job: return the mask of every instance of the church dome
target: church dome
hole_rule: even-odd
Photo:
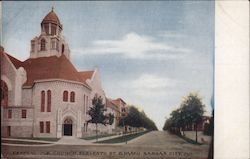
[[[44,18],[42,21],[42,24],[49,23],[54,23],[58,25],[61,25],[60,21],[57,15],[56,14],[53,10],[53,8]]]
[[[45,32],[47,36],[48,35],[59,35],[61,32],[63,28],[62,29],[62,24],[61,24],[59,19],[55,12],[53,11],[53,7],[52,9],[44,18],[41,23],[41,28],[42,32]]]

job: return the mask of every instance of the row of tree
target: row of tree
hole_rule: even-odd
[[[101,97],[95,96],[92,100],[92,106],[88,111],[90,118],[87,122],[88,123],[92,123],[96,125],[96,140],[98,140],[98,124],[108,125],[112,125],[114,121],[114,115],[110,113],[106,114],[105,113],[107,110],[104,103],[103,104],[103,100]],[[119,126],[126,127],[124,126],[138,127],[136,128],[142,127],[147,129],[148,130],[157,130],[157,128],[154,122],[149,118],[147,116],[143,111],[141,113],[136,107],[132,106],[130,108],[129,106],[129,111],[127,115],[126,116],[122,116],[119,121]]]
[[[138,128],[142,127],[148,130],[157,130],[157,128],[154,122],[146,115],[144,111],[140,111],[134,106],[130,106],[129,109],[128,114],[122,118],[121,119],[119,122],[119,126],[129,126]]]
[[[205,111],[204,109],[205,105],[202,103],[201,99],[198,95],[197,93],[191,93],[186,97],[184,98],[179,107],[175,110],[171,112],[170,116],[171,117],[166,120],[164,125],[163,130],[167,130],[178,135],[185,135],[185,128],[189,127],[190,125],[192,126],[194,125],[196,132],[196,143],[197,141],[197,131],[198,125],[202,120],[203,115]],[[182,133],[181,134],[181,129],[184,132]]]

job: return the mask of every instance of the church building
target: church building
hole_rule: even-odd
[[[91,105],[91,102],[95,95],[101,96],[104,104],[106,101],[105,93],[102,86],[98,69],[87,71],[79,71],[75,68],[70,59],[70,50],[68,45],[62,34],[63,26],[53,9],[44,17],[41,23],[41,34],[31,39],[30,50],[30,57],[24,61],[19,60],[5,52],[1,50],[1,135],[5,137],[47,137],[60,138],[63,136],[74,136],[80,138],[90,133],[94,127],[90,123],[87,127],[87,121],[90,117],[87,115],[87,111]],[[102,127],[100,131],[106,132],[110,132],[112,127]]]

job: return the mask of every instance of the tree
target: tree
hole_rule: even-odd
[[[205,111],[204,109],[205,105],[202,103],[201,99],[198,95],[197,93],[191,93],[186,97],[185,97],[181,104],[181,109],[183,113],[183,117],[185,120],[187,125],[188,124],[195,124],[196,138],[196,143],[197,141],[197,131],[198,123],[202,121],[202,118]]]
[[[108,124],[111,125],[113,124],[114,120],[114,114],[110,113],[108,115]]]
[[[198,95],[197,93],[191,93],[186,97],[185,97],[180,106],[178,109],[172,111],[170,115],[170,118],[166,119],[163,129],[163,130],[167,130],[178,135],[181,135],[180,130],[181,127],[184,135],[185,135],[184,131],[186,127],[194,124],[195,125],[196,135],[196,143],[197,141],[197,131],[198,123],[202,121],[202,118],[204,113],[204,109],[205,105],[202,103],[201,99]]]
[[[179,109],[174,110],[171,114],[172,122],[173,126],[177,129],[176,130],[175,132],[179,135],[181,135],[181,130],[180,130],[183,125],[183,121],[184,123],[182,116],[181,110]]]
[[[101,96],[97,97],[97,94],[92,100],[92,108],[91,106],[88,112],[89,116],[90,114],[91,119],[86,122],[89,123],[94,123],[96,126],[96,140],[98,140],[98,127],[97,129],[98,124],[102,124],[106,126],[108,124],[112,125],[114,120],[114,116],[111,113],[107,115],[104,114],[105,110],[106,111],[108,110],[106,109],[102,99]]]
[[[148,130],[158,130],[154,122],[148,117],[144,111],[141,111],[140,114],[141,121],[142,123],[142,127],[146,128]]]
[[[126,116],[120,120],[119,125],[121,126],[128,125],[132,127],[138,127],[136,128],[142,127],[147,129],[148,130],[157,130],[157,128],[154,122],[149,118],[147,116],[144,111],[139,111],[136,107],[132,106],[129,107],[129,111],[127,115],[128,116]]]
[[[124,120],[124,124],[127,125],[131,126],[132,127],[140,127],[142,126],[142,122],[139,110],[135,107],[133,106],[132,105],[129,109],[129,112],[127,116],[125,116],[123,120]]]

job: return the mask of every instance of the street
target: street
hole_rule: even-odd
[[[68,158],[99,159],[120,159],[134,158],[138,159],[143,158],[154,159],[203,159],[207,158],[208,150],[210,146],[206,144],[202,145],[196,145],[188,143],[184,140],[176,136],[164,131],[152,131],[125,144],[112,145],[108,144],[103,145],[99,144],[83,145],[64,145],[54,144],[47,146],[10,146],[2,145],[2,153],[9,158],[42,158],[40,159],[48,158],[52,159],[61,158]]]

